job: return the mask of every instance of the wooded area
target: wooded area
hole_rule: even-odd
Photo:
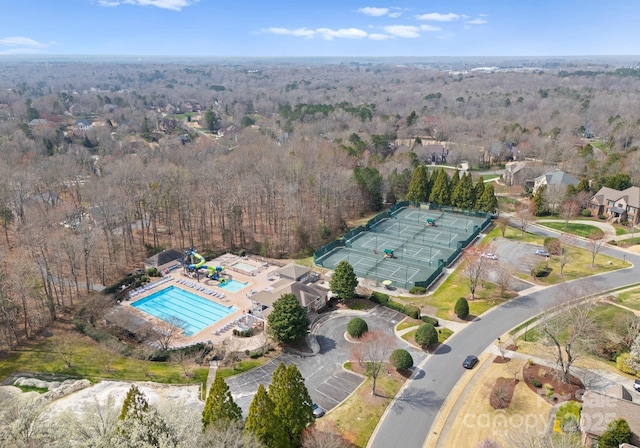
[[[605,64],[537,61],[535,68],[447,71],[416,64],[361,63],[311,64],[269,62],[224,64],[107,62],[6,59],[0,65],[0,215],[4,233],[0,246],[5,256],[0,269],[0,349],[14,348],[20,339],[35,334],[64,311],[75,308],[93,284],[108,284],[141,265],[146,257],[164,248],[198,247],[213,252],[244,249],[264,256],[287,257],[307,255],[347,230],[346,221],[383,208],[385,202],[406,199],[415,165],[432,161],[434,148],[445,153],[447,165],[467,161],[473,169],[526,157],[562,169],[580,179],[627,173],[634,185],[640,184],[640,166],[636,143],[640,132],[637,104],[640,96],[640,69],[617,70]]]

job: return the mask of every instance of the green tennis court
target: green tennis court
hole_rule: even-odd
[[[326,251],[317,251],[323,255],[316,258],[316,263],[332,270],[344,259],[351,264],[357,276],[380,282],[390,280],[394,286],[409,289],[415,285],[426,286],[434,281],[444,268],[454,261],[462,250],[469,244],[490,221],[488,215],[471,212],[451,212],[431,209],[426,207],[411,207],[405,206],[379,215],[354,235],[351,231],[348,239],[343,239],[340,244]]]

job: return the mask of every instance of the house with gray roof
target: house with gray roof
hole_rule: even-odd
[[[175,249],[167,249],[149,258],[144,261],[145,270],[155,267],[161,272],[166,270],[170,271],[180,267],[185,256],[184,253]]]
[[[602,392],[593,390],[586,391],[582,398],[583,403],[580,416],[580,429],[582,433],[581,443],[587,447],[597,446],[597,440],[607,428],[610,422],[620,418],[624,419],[629,425],[632,434],[631,441],[632,446],[640,446],[640,403],[633,400],[633,396],[623,385],[614,385]]]
[[[533,191],[535,191],[542,186],[547,186],[547,189],[556,188],[566,191],[566,189],[569,185],[578,186],[579,180],[562,171],[555,171],[553,172],[548,172],[539,176],[534,179],[534,184]]]
[[[605,215],[609,221],[616,222],[629,222],[633,225],[639,224],[640,220],[639,212],[640,206],[640,187],[633,186],[621,191],[607,187],[603,187],[589,200],[588,205],[594,215]]]

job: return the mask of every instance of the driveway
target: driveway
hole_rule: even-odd
[[[256,369],[227,379],[234,401],[241,407],[245,416],[259,384],[269,386],[272,374],[280,362],[297,365],[303,377],[312,399],[326,410],[331,410],[349,396],[358,386],[363,381],[363,377],[343,369],[342,365],[349,359],[356,344],[347,341],[344,336],[348,322],[357,314],[351,312],[347,315],[336,312],[313,328],[321,350],[317,355],[305,357],[286,353]],[[404,318],[404,314],[382,307],[377,307],[367,313],[358,313],[367,323],[370,330],[379,330],[392,335],[394,326]],[[406,348],[411,354],[416,365],[425,359],[425,353],[412,347],[399,338],[395,338],[397,347]]]

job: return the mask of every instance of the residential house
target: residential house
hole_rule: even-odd
[[[449,153],[449,149],[441,144],[428,144],[426,147],[426,159],[425,163],[430,164],[447,164],[447,157]]]
[[[155,267],[161,272],[174,270],[180,267],[185,256],[183,252],[173,249],[167,249],[149,258],[144,261],[145,270]]]
[[[640,446],[640,403],[633,401],[633,396],[623,385],[614,385],[602,392],[590,390],[583,395],[583,403],[580,418],[580,427],[582,434],[581,443],[586,447],[596,447],[598,438],[604,432],[611,421],[622,418],[628,422],[632,435],[631,440],[632,446]]]
[[[248,295],[252,302],[251,313],[257,317],[262,318],[266,318],[272,311],[274,302],[284,294],[294,294],[303,308],[309,313],[316,312],[326,306],[328,293],[328,289],[321,287],[314,283],[321,278],[319,274],[312,272],[310,268],[291,263],[273,272],[279,275],[279,280],[274,283],[269,287],[262,291],[253,292]]]
[[[589,200],[588,207],[592,210],[593,214],[606,216],[608,220],[616,222],[629,222],[633,225],[640,223],[640,217],[638,212],[640,208],[640,187],[633,186],[621,191],[606,187],[603,187]]]
[[[578,186],[579,180],[562,171],[555,171],[553,172],[548,172],[539,176],[534,179],[533,191],[535,191],[542,186],[547,186],[547,190],[554,189],[559,189],[564,193],[569,185]]]
[[[73,130],[79,132],[85,132],[92,128],[92,124],[89,120],[85,118],[81,118],[81,119],[76,120],[72,126]]]
[[[526,179],[526,175],[529,170],[524,169],[527,167],[527,162],[522,161],[518,162],[509,162],[505,164],[505,171],[503,175],[503,180],[505,184],[509,186],[520,185],[524,185]]]

